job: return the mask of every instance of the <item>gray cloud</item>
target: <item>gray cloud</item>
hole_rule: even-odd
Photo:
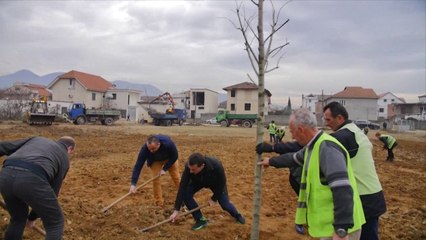
[[[243,48],[243,38],[227,19],[236,21],[234,1],[55,1],[0,1],[0,74],[4,75],[25,68],[42,75],[50,72],[76,70],[97,74],[109,80],[124,80],[153,84],[166,91],[184,90],[191,87],[204,87],[221,92],[224,87],[248,80],[246,73],[254,74]],[[291,20],[276,37],[276,45],[288,40],[291,44],[285,48],[285,54],[279,69],[267,75],[266,87],[270,89],[275,103],[286,104],[289,96],[297,102],[302,94],[319,93],[331,94],[340,91],[346,86],[361,86],[374,89],[378,93],[390,91],[416,102],[418,96],[426,93],[425,1],[293,1],[284,8],[282,17]],[[256,14],[249,1],[244,1],[247,14]],[[270,10],[265,15],[265,27],[269,21]],[[275,6],[280,6],[283,1],[274,1]]]

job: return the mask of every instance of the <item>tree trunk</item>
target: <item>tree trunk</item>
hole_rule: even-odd
[[[264,0],[258,0],[258,24],[257,28],[258,32],[258,48],[259,53],[258,72],[258,111],[257,136],[256,140],[257,144],[263,142],[264,128],[263,129],[264,117],[264,109],[265,105],[264,96],[265,92],[264,87],[265,61],[264,41],[263,28],[263,4]],[[260,154],[256,154],[255,171],[255,176],[254,195],[253,199],[254,203],[253,208],[253,219],[251,231],[251,240],[257,240],[259,239],[261,199],[261,189],[262,167],[263,166],[256,164],[262,160]]]

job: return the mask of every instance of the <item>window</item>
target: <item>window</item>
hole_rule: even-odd
[[[117,94],[116,93],[112,93],[112,99],[115,99],[113,100],[117,99]]]
[[[193,92],[194,105],[204,105],[205,101],[205,93],[203,92]]]
[[[345,103],[345,100],[341,100],[339,101],[344,107]]]
[[[128,105],[130,105],[130,95],[128,95]]]
[[[396,101],[394,100],[396,99],[391,99],[392,102]]]
[[[382,113],[384,112],[384,108],[379,108],[379,112]]]
[[[309,99],[308,102],[311,103],[311,99]]]
[[[249,103],[245,103],[244,107],[245,111],[250,111],[251,109],[251,104]]]
[[[383,99],[384,102],[387,102],[387,99]]]
[[[69,81],[69,83],[70,87],[74,87],[75,85],[75,79],[74,78],[70,78]]]
[[[236,96],[235,90],[231,90],[231,97],[235,97],[235,94]]]
[[[95,101],[96,99],[96,93],[92,93],[92,101]]]
[[[231,111],[235,111],[235,104],[231,104],[230,107],[231,107]]]

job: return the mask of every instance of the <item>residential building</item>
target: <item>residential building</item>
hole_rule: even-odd
[[[106,102],[106,98],[105,94],[109,89],[113,89],[113,86],[110,82],[99,76],[73,70],[59,76],[55,79],[48,85],[48,89],[49,89],[53,92],[52,97],[52,101],[73,102],[77,102],[84,103],[87,108],[102,108]]]
[[[423,95],[418,97],[419,98],[419,102],[424,103],[426,103],[426,95]]]
[[[190,114],[189,117],[192,118],[201,118],[201,114],[216,113],[218,112],[218,92],[213,91],[209,89],[203,88],[191,88],[189,91],[190,100],[189,101]]]
[[[138,106],[139,106],[138,102],[140,98],[141,91],[137,90],[127,89],[107,89],[106,95],[104,103],[104,107],[107,108],[120,109],[122,113],[122,117],[125,118],[129,117],[130,121],[137,121],[140,114],[138,111]]]
[[[35,99],[44,98],[48,101],[52,99],[52,94],[50,90],[46,88],[46,86],[35,84],[30,83],[16,82],[13,86],[5,90],[4,94],[5,96],[6,97],[10,99],[19,98],[22,100],[28,100]]]
[[[377,105],[377,109],[378,119],[389,119],[389,115],[393,115],[392,111],[391,104],[398,103],[405,103],[405,99],[399,98],[397,96],[390,92],[386,92],[379,95],[379,97]]]
[[[344,88],[344,90],[333,95],[326,99],[324,105],[328,104],[327,103],[335,101],[341,103],[346,109],[348,112],[350,120],[364,120],[377,121],[377,102],[379,97],[372,88],[364,88],[357,86],[349,86]]]
[[[226,108],[230,113],[237,114],[257,114],[258,110],[258,87],[256,84],[248,82],[243,82],[238,84],[237,84],[223,88],[227,93],[227,104]],[[265,89],[265,109],[264,114],[267,115],[269,111],[269,107],[271,103],[271,93]]]
[[[322,109],[324,106],[324,100],[330,97],[331,97],[331,95],[317,94],[312,94],[312,93],[306,96],[302,95],[302,108],[306,108],[318,117],[322,117]]]

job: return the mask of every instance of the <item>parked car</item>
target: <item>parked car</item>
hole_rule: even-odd
[[[213,118],[211,118],[207,120],[206,121],[207,124],[217,124],[217,121],[215,117]]]
[[[354,120],[356,121],[352,121],[361,129],[365,129],[363,128],[368,127],[370,129],[376,130],[380,129],[380,125],[375,123],[373,123],[367,120]]]

